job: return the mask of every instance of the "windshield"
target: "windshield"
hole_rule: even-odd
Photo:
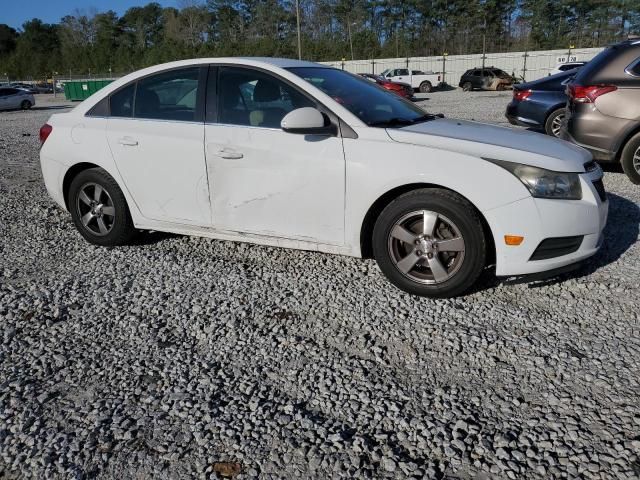
[[[317,67],[297,67],[287,69],[321,90],[343,106],[369,126],[389,128],[409,125],[435,118],[410,102],[393,93],[381,88],[374,83],[363,78],[338,69]]]

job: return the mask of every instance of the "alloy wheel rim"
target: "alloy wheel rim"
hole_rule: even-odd
[[[447,217],[439,213],[427,210],[418,210],[409,213],[398,219],[390,230],[388,238],[388,250],[394,264],[401,274],[410,280],[422,284],[440,284],[447,281],[459,271],[464,261],[465,253],[465,243],[459,228]]]
[[[99,236],[105,236],[112,230],[115,222],[115,208],[110,195],[102,186],[96,183],[86,183],[81,188],[77,197],[76,206],[82,224],[91,234]]]
[[[560,114],[555,117],[552,122],[552,126],[551,128],[552,132],[555,137],[559,137],[561,129],[562,124],[564,120],[565,115],[564,114]]]
[[[640,174],[640,147],[638,147],[635,152],[633,158],[633,168],[634,168],[636,172]]]

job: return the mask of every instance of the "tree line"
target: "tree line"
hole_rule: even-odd
[[[302,57],[309,60],[370,59],[374,58],[464,54],[575,47],[579,48],[603,46],[640,32],[640,0],[299,0],[301,31]],[[78,10],[52,25],[35,18],[26,22],[18,30],[0,23],[0,75],[15,78],[46,78],[55,73],[60,76],[120,73],[171,60],[207,56],[266,56],[297,57],[296,2],[291,0],[180,0],[177,8],[161,6],[154,2],[141,7],[131,7],[120,17],[114,11]]]

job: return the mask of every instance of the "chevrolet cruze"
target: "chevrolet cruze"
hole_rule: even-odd
[[[495,265],[496,275],[509,277],[555,271],[594,255],[599,248],[609,206],[602,184],[602,172],[587,151],[566,142],[534,133],[476,123],[439,118],[355,75],[314,63],[281,59],[224,58],[181,61],[147,68],[115,81],[67,113],[54,114],[41,130],[41,167],[48,192],[59,205],[69,211],[79,233],[91,243],[106,246],[126,244],[138,230],[154,230],[362,257],[373,257],[390,281],[407,292],[427,296],[457,296],[472,287],[485,267]]]

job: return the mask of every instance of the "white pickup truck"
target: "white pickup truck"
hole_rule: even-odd
[[[388,69],[382,72],[382,75],[388,80],[393,82],[410,84],[414,90],[417,90],[422,93],[429,93],[442,82],[440,74],[429,72],[424,72],[417,70],[412,70],[405,68],[398,68],[396,69]]]

